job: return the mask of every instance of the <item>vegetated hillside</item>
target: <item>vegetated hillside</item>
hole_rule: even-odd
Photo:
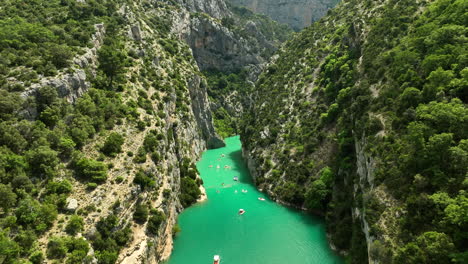
[[[288,41],[279,52],[278,56],[261,75],[257,83],[252,106],[245,115],[241,136],[244,146],[244,154],[258,186],[278,200],[325,215],[332,245],[347,255],[350,263],[466,263],[468,256],[466,252],[468,220],[467,194],[468,134],[468,101],[467,21],[468,2],[463,0],[410,1],[383,0],[348,0],[341,3],[324,18]]]
[[[277,21],[288,25],[295,30],[298,31],[310,25],[315,21],[316,21],[326,14],[329,9],[334,7],[340,0],[227,0],[231,3],[239,6],[243,6],[248,8],[252,11],[256,13],[264,14]]]
[[[214,132],[206,89],[206,81],[199,70],[188,45],[180,40],[172,22],[173,18],[188,14],[188,10],[167,1],[87,1],[63,0],[39,1],[28,0],[24,1],[2,1],[0,12],[0,263],[32,262],[77,263],[132,263],[141,262],[156,263],[170,253],[173,235],[177,232],[176,217],[180,211],[202,197],[199,180],[194,162],[206,147],[217,147],[223,144]]]
[[[189,10],[190,14],[173,18],[174,27],[181,38],[185,40],[191,47],[198,65],[208,79],[208,93],[212,102],[211,107],[214,114],[216,131],[224,137],[236,134],[236,121],[249,101],[248,96],[253,85],[264,66],[282,43],[292,35],[292,30],[287,26],[274,21],[263,15],[256,14],[243,7],[238,7],[218,0],[203,1],[199,0],[185,1],[179,0],[179,4]]]

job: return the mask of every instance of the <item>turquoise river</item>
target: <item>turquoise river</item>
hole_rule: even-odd
[[[206,189],[208,200],[186,209],[179,217],[179,224],[182,230],[176,237],[172,254],[168,262],[170,264],[213,264],[213,255],[220,255],[220,264],[291,264],[295,263],[308,264],[340,264],[344,262],[328,247],[323,220],[309,215],[300,211],[285,207],[269,200],[265,194],[258,191],[253,184],[251,177],[241,156],[241,143],[238,136],[225,139],[227,147],[206,151],[197,165]],[[240,208],[246,210],[242,216],[238,214]],[[234,181],[234,177],[238,177],[238,181]],[[262,202],[259,197],[266,200]]]

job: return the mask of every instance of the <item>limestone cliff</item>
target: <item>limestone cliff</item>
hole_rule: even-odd
[[[264,14],[281,23],[290,25],[293,29],[298,30],[308,26],[315,21],[316,21],[326,14],[329,9],[334,7],[340,0],[228,0],[233,4],[247,7],[254,12]]]

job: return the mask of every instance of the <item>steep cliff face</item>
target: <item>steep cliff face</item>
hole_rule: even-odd
[[[193,54],[201,70],[216,70],[228,73],[238,71],[247,67],[262,66],[276,50],[282,42],[288,37],[289,29],[265,18],[254,14],[246,10],[240,13],[238,8],[228,5],[223,1],[188,1],[190,2],[183,1],[179,4],[184,8],[177,10],[179,14],[174,14],[172,23],[173,25],[173,33],[179,35],[180,38],[187,42],[193,51]]]
[[[228,0],[233,4],[241,6],[244,6],[257,13],[264,14],[277,21],[291,26],[294,30],[299,30],[310,25],[315,21],[316,21],[326,14],[329,9],[334,7],[340,0]]]
[[[17,208],[2,213],[0,238],[15,248],[19,247],[16,241],[20,233],[25,232],[38,238],[37,243],[20,246],[30,253],[9,252],[2,261],[13,263],[19,259],[36,258],[50,262],[54,259],[59,262],[158,263],[170,255],[178,215],[185,207],[205,197],[194,164],[203,150],[224,146],[223,142],[215,132],[206,87],[206,80],[200,71],[189,46],[179,37],[182,33],[172,19],[179,14],[190,14],[189,10],[170,3],[148,1],[108,2],[117,11],[102,19],[104,23],[96,24],[88,46],[77,49],[75,58],[70,58],[69,66],[58,70],[57,74],[22,83],[11,77],[6,84],[2,82],[2,95],[19,101],[17,106],[1,114],[0,133],[0,187],[13,191],[14,200],[31,208],[26,214],[39,210],[49,210],[46,215],[41,213],[40,230],[21,215],[18,222],[7,227],[4,220],[20,214]],[[190,3],[196,10],[203,8],[216,16],[224,12],[223,6],[216,8],[201,1]],[[21,162],[37,169],[19,167],[13,171],[4,158],[14,154]],[[43,150],[48,160],[37,159],[34,165],[31,157]],[[16,85],[24,86],[24,92],[4,91]],[[93,7],[84,2],[77,4],[79,10]],[[21,145],[20,149],[9,139],[12,134]],[[25,187],[21,184],[10,186],[19,179],[29,186]],[[71,247],[69,243],[81,243],[80,249]],[[23,188],[34,188],[34,192],[27,194]],[[50,8],[69,8],[54,4]],[[66,251],[57,251],[55,246],[61,246]],[[10,103],[2,99],[1,104]]]
[[[343,1],[325,17],[287,42],[260,76],[254,93],[252,106],[245,115],[241,135],[244,148],[243,152],[258,186],[279,201],[326,215],[331,243],[354,263],[428,263],[437,257],[439,263],[451,263],[450,253],[455,262],[463,263],[463,239],[456,234],[466,222],[454,229],[444,224],[455,220],[448,215],[449,207],[459,208],[460,202],[466,199],[465,189],[466,161],[466,150],[462,150],[468,136],[457,123],[466,120],[467,108],[465,72],[467,65],[460,55],[466,52],[466,40],[457,38],[457,34],[466,35],[466,27],[460,15],[468,8],[462,1]],[[428,248],[443,243],[441,251]],[[442,52],[440,46],[454,48]],[[449,115],[452,121],[442,124]]]

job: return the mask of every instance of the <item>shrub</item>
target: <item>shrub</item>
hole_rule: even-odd
[[[160,226],[166,218],[165,214],[162,212],[158,210],[152,210],[152,216],[149,218],[147,226],[147,230],[152,234],[157,234],[158,230]]]
[[[65,257],[68,250],[64,239],[57,237],[51,237],[47,245],[47,257],[50,259],[60,259]]]
[[[153,188],[156,184],[152,176],[151,176],[140,170],[136,174],[133,182],[136,184],[141,185],[139,186],[143,189],[142,190],[149,188]]]
[[[75,235],[79,232],[83,230],[83,227],[84,223],[82,217],[81,217],[77,215],[72,215],[65,229],[66,232],[71,235]]]
[[[110,156],[114,156],[122,151],[121,147],[124,142],[124,138],[119,134],[114,132],[109,135],[106,140],[103,147],[102,146],[101,150],[105,155]]]
[[[134,222],[135,221],[141,224],[145,223],[147,221],[148,215],[149,214],[148,207],[144,204],[138,203],[140,204],[137,204],[134,214],[133,215]]]
[[[81,177],[87,180],[89,180],[93,182],[100,183],[105,182],[105,181],[107,177],[107,169],[105,164],[101,162],[92,159],[82,158],[75,162],[75,171],[78,177]]]

